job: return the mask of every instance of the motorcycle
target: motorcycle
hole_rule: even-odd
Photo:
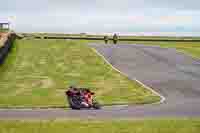
[[[77,110],[84,109],[100,109],[101,107],[100,105],[94,98],[95,93],[86,88],[80,88],[70,87],[66,92],[67,97],[70,108],[75,109],[79,109]]]

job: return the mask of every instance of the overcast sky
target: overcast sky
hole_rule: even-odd
[[[13,29],[20,32],[89,32],[200,32],[200,1],[196,0],[119,0],[59,0],[2,0],[0,6],[0,21],[7,21],[11,22]]]

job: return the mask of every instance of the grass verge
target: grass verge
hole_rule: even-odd
[[[90,121],[70,120],[67,121],[65,120],[37,121],[0,121],[0,132],[5,133],[38,133],[56,133],[54,132],[64,133],[73,131],[73,133],[86,133],[90,132],[95,133],[199,133],[200,131],[200,120],[184,119],[186,120],[144,120],[132,121],[128,120],[102,121]]]
[[[21,106],[28,107],[62,106],[67,103],[65,97],[64,92],[69,85],[75,85],[83,87],[90,87],[96,92],[97,98],[102,104],[121,104],[125,103],[136,104],[150,103],[158,101],[160,98],[134,81],[132,81],[114,70],[107,64],[91,49],[84,42],[78,41],[54,40],[36,40],[32,39],[28,40],[22,39],[24,40],[16,40],[12,49],[5,62],[0,68],[0,107],[17,107]]]

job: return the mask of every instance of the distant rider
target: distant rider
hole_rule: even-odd
[[[106,44],[107,44],[109,39],[108,36],[104,36],[105,45]]]
[[[116,44],[117,44],[118,38],[117,34],[115,33],[113,36],[113,43]]]

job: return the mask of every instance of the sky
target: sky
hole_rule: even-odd
[[[130,32],[195,32],[200,32],[200,1],[196,0],[119,0],[52,0],[2,0],[0,6],[0,22],[10,22],[13,30],[20,32],[89,32],[98,33],[113,32],[127,33]]]

